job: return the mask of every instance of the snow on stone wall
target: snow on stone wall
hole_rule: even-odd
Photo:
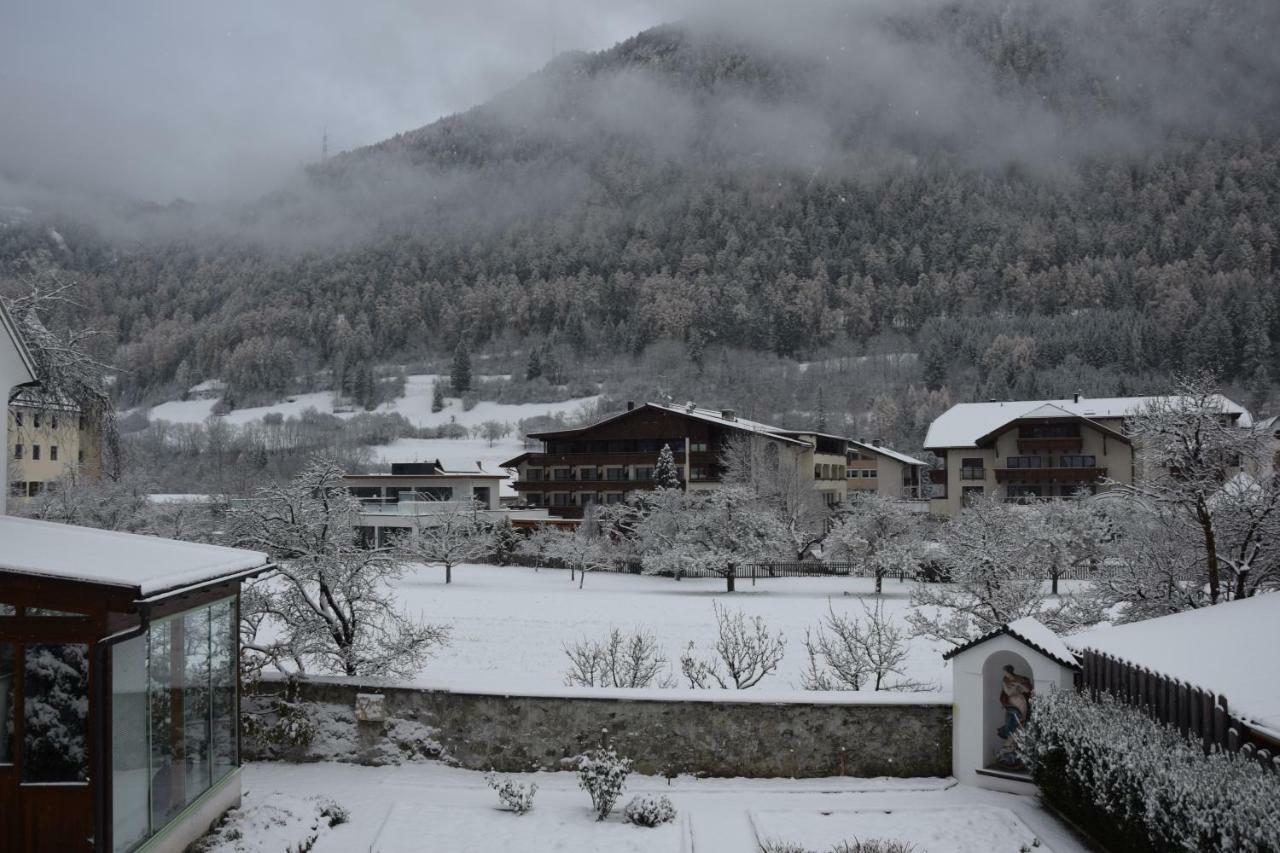
[[[300,682],[296,696],[321,722],[322,737],[306,747],[265,747],[245,738],[246,759],[320,760],[328,757],[368,764],[413,757],[438,757],[464,768],[505,772],[569,769],[575,757],[600,744],[605,729],[610,745],[635,762],[636,771],[648,774],[681,773],[718,777],[815,777],[838,776],[943,777],[951,774],[951,706],[923,699],[914,705],[893,694],[883,703],[767,702],[577,696],[561,694],[544,696],[480,694],[383,685],[346,679]],[[384,693],[386,720],[379,722],[356,722],[356,695]],[[263,681],[258,687],[265,695],[284,690],[283,683]],[[330,756],[328,746],[343,746]]]

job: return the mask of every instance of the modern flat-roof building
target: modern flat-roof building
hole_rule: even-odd
[[[936,473],[929,509],[938,515],[955,516],[969,498],[994,496],[1011,501],[1071,497],[1083,490],[1092,492],[1104,487],[1103,480],[1129,484],[1142,476],[1133,445],[1126,434],[1125,421],[1158,397],[1089,398],[1078,395],[1064,400],[1013,401],[957,404],[937,418],[930,426],[923,446],[944,461],[944,471]],[[1252,424],[1248,411],[1225,397],[1221,399],[1223,416],[1244,427]]]

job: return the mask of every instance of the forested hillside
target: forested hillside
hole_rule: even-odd
[[[1184,367],[1215,366],[1245,402],[1265,407],[1278,377],[1277,231],[1280,214],[1280,10],[1265,0],[1226,4],[1175,2],[963,2],[864,8],[787,26],[695,21],[650,30],[602,53],[566,55],[492,103],[310,167],[303,178],[235,210],[181,204],[112,215],[49,208],[0,229],[0,262],[13,275],[36,248],[82,282],[79,312],[104,331],[103,353],[124,369],[118,385],[124,404],[162,398],[206,377],[227,379],[236,400],[286,393],[333,370],[336,386],[358,396],[357,365],[441,357],[462,342],[524,362],[530,352],[552,353],[558,383],[572,383],[604,364],[626,376],[617,393],[714,394],[726,384],[698,379],[697,369],[666,377],[637,375],[631,361],[656,344],[681,347],[692,363],[756,363],[723,355],[727,348],[813,361],[887,350],[919,353],[896,376],[899,399],[947,387],[946,399],[1156,390]],[[860,413],[873,405],[866,387],[826,390],[825,409]],[[812,383],[785,385],[774,416],[815,408]]]

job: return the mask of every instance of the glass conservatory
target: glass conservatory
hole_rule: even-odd
[[[238,700],[238,599],[240,581],[269,568],[265,554],[0,516],[0,816],[0,851],[109,851],[182,850],[239,799]]]

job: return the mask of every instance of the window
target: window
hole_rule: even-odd
[[[25,497],[27,492],[27,484],[23,481],[14,481],[9,483],[9,494],[16,497]]]
[[[15,425],[19,427],[23,426],[24,421],[24,417],[22,411],[14,411],[13,413],[15,421]]]
[[[33,414],[33,427],[38,428],[41,426],[42,414],[38,412]]]
[[[82,449],[78,449],[78,462],[83,463],[85,458],[85,451]]]
[[[862,474],[863,479],[873,479],[878,477],[878,473],[876,469],[863,469]]]
[[[88,646],[84,644],[37,644],[26,646],[24,666],[24,725],[22,783],[83,783],[88,781],[87,726],[89,666]]]
[[[566,467],[560,468],[552,468],[552,479],[555,480],[567,481],[572,479],[572,472],[570,468]]]
[[[638,481],[644,481],[651,480],[653,476],[653,467],[637,466],[635,469],[635,479]]]
[[[32,460],[38,461],[41,457],[41,450],[40,445],[32,444]]]
[[[112,802],[115,852],[124,853],[146,838],[149,832],[148,807],[147,696],[146,672],[147,636],[142,635],[111,646],[112,674],[111,718],[112,750]]]
[[[543,502],[543,494],[535,492],[530,492],[525,495],[525,502],[531,506],[541,506]]]
[[[965,480],[980,480],[985,479],[985,466],[984,459],[980,458],[962,458],[961,463],[960,479]]]
[[[690,452],[707,452],[708,448],[707,442],[703,441],[694,441],[690,443]]]
[[[600,479],[598,469],[592,467],[588,468],[583,468],[579,469],[579,479],[586,481],[595,481]]]
[[[50,416],[50,424],[52,429],[57,430],[59,426],[58,416],[55,414]]]
[[[605,474],[604,479],[610,481],[626,481],[626,469],[622,467],[607,467],[605,470]]]
[[[611,492],[609,493],[604,493],[604,503],[609,504],[618,504],[623,502],[625,494],[616,492]]]
[[[78,429],[81,431],[85,431],[86,427],[86,420],[83,414],[78,417]]]
[[[16,443],[14,449],[14,459],[20,459],[24,458],[24,445],[21,443]]]
[[[525,478],[528,481],[541,481],[543,478],[543,469],[539,467],[531,467],[526,469]]]
[[[1042,460],[1040,456],[1008,456],[1006,467],[1012,469],[1019,469],[1038,468],[1042,467]]]
[[[569,493],[558,492],[558,493],[551,493],[551,506],[560,507],[566,507],[571,505],[570,497],[571,497]]]
[[[1096,467],[1096,456],[1092,455],[1064,455],[1060,457],[1061,467],[1068,468],[1091,468]]]
[[[59,456],[58,453],[58,446],[54,445],[49,447],[49,457],[50,461],[58,461]]]
[[[473,500],[482,505],[482,507],[487,508],[490,506],[491,492],[490,487],[473,487]]]

